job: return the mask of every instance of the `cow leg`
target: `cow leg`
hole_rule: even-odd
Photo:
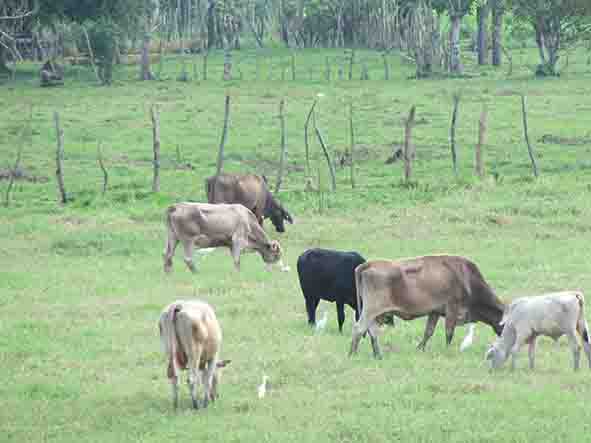
[[[196,268],[193,261],[193,255],[194,245],[192,241],[193,240],[191,240],[183,242],[184,250],[184,260],[186,264],[190,271],[194,273],[196,272]]]
[[[586,355],[588,360],[589,366],[591,369],[591,344],[584,339],[584,336],[582,341],[583,347],[583,349]]]
[[[241,250],[239,242],[235,240],[233,240],[231,248],[231,253],[234,263],[235,267],[237,271],[240,271],[240,258]]]
[[[318,298],[306,297],[305,302],[306,300],[306,307],[308,318],[308,322],[310,326],[314,326],[315,324],[315,316],[316,310],[320,300]]]
[[[373,353],[375,358],[378,359],[382,359],[382,353],[379,345],[378,338],[378,330],[377,323],[374,321],[368,330],[370,336]]]
[[[217,364],[216,359],[211,359],[207,364],[203,378],[204,392],[204,398],[203,403],[205,409],[208,405],[211,397],[212,391],[213,379]]]
[[[178,408],[179,392],[179,381],[178,377],[172,377],[170,378],[171,386],[171,390],[172,396],[173,406],[175,410]]]
[[[429,339],[432,337],[440,316],[439,314],[433,312],[429,314],[425,329],[424,336],[421,342],[418,344],[417,349],[423,351],[425,350],[425,347]]]
[[[173,231],[169,227],[167,235],[167,243],[163,254],[164,258],[164,270],[167,274],[171,271],[172,265],[172,259],[179,241]]]
[[[342,333],[343,324],[345,320],[344,304],[339,302],[336,303],[337,315],[339,330],[339,332]]]
[[[370,320],[368,317],[366,311],[361,312],[360,320],[353,324],[352,333],[352,339],[349,357],[358,352],[358,346],[361,339],[369,329],[375,320],[375,315]],[[375,343],[372,339],[372,347]],[[376,349],[374,346],[374,355]]]
[[[446,343],[448,347],[451,343],[453,338],[454,332],[458,317],[458,307],[455,303],[451,303],[447,305],[446,310],[445,326],[446,330]]]
[[[580,362],[580,347],[577,340],[575,333],[575,331],[573,330],[566,334],[573,354],[574,365],[574,369],[576,372],[579,368]]]
[[[192,401],[192,407],[195,409],[199,409],[199,403],[197,397],[197,390],[199,383],[199,370],[192,367],[189,367],[188,374],[187,383],[191,397]]]
[[[513,346],[510,351],[511,359],[511,371],[514,371],[516,367],[516,361],[517,355],[521,346],[521,342],[520,340],[516,340],[515,344]]]
[[[533,335],[532,336],[528,341],[528,348],[529,366],[531,370],[533,370],[535,366],[535,355],[536,341],[536,337],[537,336]]]

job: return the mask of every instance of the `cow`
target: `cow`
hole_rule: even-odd
[[[164,254],[164,271],[168,273],[172,267],[172,259],[179,241],[183,243],[184,251],[184,261],[191,272],[196,272],[196,268],[193,262],[193,248],[207,248],[226,247],[230,249],[236,269],[240,270],[240,255],[242,250],[254,250],[260,254],[264,262],[268,264],[279,263],[285,271],[288,267],[284,267],[281,259],[282,253],[279,242],[269,239],[251,211],[240,204],[214,204],[183,202],[171,206],[166,210],[165,219],[167,230],[167,239]]]
[[[286,209],[277,201],[268,189],[266,178],[262,176],[250,174],[246,175],[240,175],[223,174],[207,178],[205,184],[208,203],[219,203],[242,204],[253,212],[262,227],[264,218],[270,218],[278,233],[283,233],[285,230],[284,221],[293,224],[293,219]]]
[[[165,307],[160,316],[158,324],[162,348],[168,359],[168,367],[167,374],[172,386],[172,396],[174,409],[178,408],[179,370],[188,370],[188,378],[193,408],[200,408],[196,390],[200,378],[204,389],[204,394],[202,403],[203,407],[207,407],[210,401],[215,401],[219,394],[218,389],[221,377],[220,369],[228,365],[231,360],[220,360],[219,355],[222,342],[222,331],[213,309],[208,303],[200,300],[178,300]]]
[[[588,327],[584,313],[584,294],[580,291],[564,291],[537,296],[522,297],[513,301],[506,309],[501,322],[504,326],[502,334],[486,352],[485,357],[491,364],[491,369],[500,368],[508,358],[512,357],[510,369],[514,370],[516,355],[522,345],[526,343],[529,345],[529,366],[533,371],[535,364],[535,350],[536,338],[541,335],[548,336],[556,340],[563,335],[567,335],[572,351],[575,371],[579,369],[580,349],[576,336],[577,332],[581,336],[584,350],[591,369],[591,347]]]
[[[366,261],[358,252],[344,252],[333,250],[315,248],[307,250],[298,257],[297,268],[300,285],[305,301],[308,319],[308,323],[313,327],[316,322],[316,310],[320,300],[336,302],[336,307],[339,331],[342,333],[343,324],[345,319],[345,305],[350,306],[355,312],[355,319],[359,320],[359,313],[356,294],[355,277],[355,268]]]
[[[482,322],[488,324],[498,336],[502,331],[501,320],[505,306],[487,283],[476,265],[465,257],[449,255],[430,255],[393,261],[385,260],[369,261],[358,266],[355,271],[357,294],[357,303],[362,305],[360,317],[353,327],[350,355],[357,353],[359,341],[367,331],[370,335],[373,352],[376,358],[382,358],[378,341],[376,319],[381,313],[390,312],[404,320],[409,320],[424,316],[428,317],[423,339],[417,347],[422,351],[433,333],[440,316],[445,316],[446,342],[450,346],[453,337],[455,326],[475,322]]]

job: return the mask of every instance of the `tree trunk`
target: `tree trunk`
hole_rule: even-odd
[[[501,66],[502,62],[502,48],[504,9],[502,4],[502,0],[493,0],[493,21],[492,44],[492,64],[495,66]]]
[[[153,75],[150,68],[150,62],[149,53],[151,37],[148,27],[148,25],[146,25],[142,41],[141,61],[141,65],[140,80],[145,81],[154,79]]]
[[[0,74],[12,74],[12,70],[8,67],[7,55],[8,51],[5,47],[0,44]]]
[[[216,41],[216,33],[215,4],[215,0],[209,0],[208,8],[207,13],[207,49],[210,50],[214,45]]]
[[[485,2],[482,6],[478,8],[478,35],[477,39],[478,61],[479,65],[488,65],[487,48],[487,42],[488,38],[487,31],[488,27],[487,26],[488,19],[490,12],[490,6],[488,2]]]
[[[461,64],[460,53],[460,35],[461,21],[462,17],[459,15],[453,15],[451,18],[450,43],[450,72],[456,74],[461,74],[463,69]]]

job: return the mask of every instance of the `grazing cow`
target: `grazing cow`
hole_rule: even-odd
[[[339,330],[341,333],[345,317],[344,306],[349,305],[355,312],[355,319],[359,320],[359,314],[356,295],[355,278],[355,268],[366,261],[358,252],[345,252],[316,248],[307,250],[299,256],[297,263],[298,278],[305,300],[309,324],[314,326],[316,322],[316,310],[320,300],[324,300],[336,303]]]
[[[526,343],[529,345],[529,363],[530,369],[534,369],[535,363],[535,348],[536,338],[541,335],[548,336],[556,340],[563,335],[567,336],[572,350],[575,370],[579,370],[580,350],[576,335],[576,331],[581,335],[584,350],[591,369],[591,347],[588,327],[584,314],[584,297],[581,291],[564,291],[531,297],[523,297],[515,300],[506,308],[502,321],[504,328],[501,335],[485,354],[486,359],[490,361],[492,369],[500,368],[508,358],[512,356],[511,369],[515,368],[516,355],[522,345]]]
[[[164,272],[170,272],[172,265],[172,260],[178,241],[182,242],[184,247],[184,260],[190,270],[196,273],[196,268],[193,262],[193,247],[202,248],[229,247],[236,269],[240,269],[240,255],[242,250],[254,250],[260,254],[265,263],[270,264],[279,262],[281,266],[285,270],[281,261],[281,249],[278,241],[270,240],[250,210],[240,204],[221,204],[189,203],[185,202],[170,206],[166,212],[167,238],[166,247],[164,253]]]
[[[266,177],[257,175],[237,175],[224,174],[217,176],[213,176],[206,179],[206,191],[208,203],[219,203],[242,204],[253,212],[262,226],[263,222],[263,218],[270,218],[277,231],[281,233],[285,232],[284,220],[292,224],[293,220],[291,216],[273,196],[267,186]]]
[[[370,334],[373,351],[376,358],[381,357],[377,336],[376,318],[382,313],[390,312],[406,321],[427,315],[428,319],[423,339],[417,347],[424,350],[426,344],[432,335],[440,316],[445,316],[446,336],[447,345],[451,343],[456,325],[479,321],[490,325],[498,336],[502,333],[501,322],[504,306],[484,279],[476,265],[464,257],[444,255],[435,255],[390,261],[384,260],[370,261],[358,266],[355,272],[358,302],[362,307],[360,319],[353,327],[352,341],[350,355],[357,352],[359,341],[366,331]]]
[[[173,303],[164,308],[159,319],[159,329],[162,347],[168,359],[168,367],[167,374],[171,383],[174,409],[178,408],[179,370],[188,370],[188,382],[190,389],[193,407],[198,410],[199,406],[196,390],[200,378],[204,388],[203,407],[207,407],[210,401],[214,401],[218,396],[218,387],[221,377],[220,369],[228,364],[231,360],[219,360],[219,356],[222,339],[222,331],[212,307],[205,302],[197,300],[189,301],[180,300]]]

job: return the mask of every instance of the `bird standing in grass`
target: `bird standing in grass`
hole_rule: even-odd
[[[327,322],[327,312],[325,309],[322,314],[322,318],[316,322],[315,332],[318,333],[322,331],[326,326]]]
[[[262,383],[258,386],[258,398],[261,399],[265,396],[267,388],[267,383],[268,377],[267,375],[263,375],[263,379]]]
[[[472,345],[474,336],[474,330],[475,326],[472,322],[468,327],[469,328],[468,333],[464,338],[460,346],[460,352],[462,352]]]

